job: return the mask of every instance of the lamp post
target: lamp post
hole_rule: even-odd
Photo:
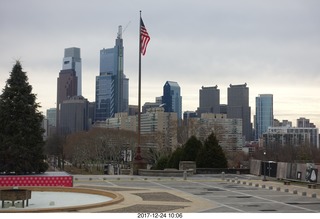
[[[264,168],[264,174],[263,181],[267,181],[266,178],[266,157],[265,159],[266,155],[266,152],[264,151],[263,155],[264,153],[264,166],[263,164]]]

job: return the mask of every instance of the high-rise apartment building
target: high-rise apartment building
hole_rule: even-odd
[[[197,110],[198,116],[200,117],[202,113],[210,113],[219,114],[220,112],[220,91],[217,86],[210,87],[206,87],[202,86],[201,90],[199,90],[199,106]]]
[[[128,112],[129,94],[129,80],[124,74],[123,67],[124,51],[122,35],[122,29],[119,25],[118,33],[115,46],[113,48],[105,49],[100,50],[100,72],[99,76],[96,76],[96,98],[95,102],[96,106],[95,121],[102,121],[108,119],[106,118],[114,117],[115,113],[124,112]]]
[[[178,145],[177,138],[177,113],[173,112],[164,112],[164,107],[155,107],[147,109],[146,113],[141,113],[141,132],[142,136],[149,136],[144,143],[146,147],[158,147],[163,148],[174,149]],[[109,118],[102,122],[95,123],[94,127],[109,128],[124,130],[127,130],[135,132],[137,131],[138,115],[128,116],[128,113],[116,113],[113,118]]]
[[[231,83],[228,89],[228,96],[227,113],[227,117],[230,118],[238,118],[242,119],[242,126],[243,130],[242,132],[245,137],[246,142],[247,141],[251,141],[253,136],[252,135],[251,113],[251,109],[249,105],[249,87],[248,89],[246,82],[245,84],[237,85],[231,85]]]
[[[176,112],[179,123],[179,125],[182,118],[182,98],[180,94],[180,87],[177,82],[169,81],[167,81],[164,86],[163,89],[162,103],[164,108],[165,112]]]
[[[185,111],[183,114],[183,125],[188,126],[189,124],[189,119],[193,118],[197,118],[198,116],[196,112],[194,111]]]
[[[262,135],[264,133],[268,130],[268,127],[272,127],[274,118],[273,113],[273,95],[271,94],[260,94],[256,99],[256,112],[255,119],[254,124],[255,122],[255,140],[258,140]]]
[[[242,119],[238,118],[227,118],[225,114],[202,113],[200,119],[199,117],[195,118],[190,118],[188,126],[188,136],[196,136],[199,140],[204,141],[213,131],[219,141],[219,145],[225,150],[232,151],[241,151],[244,145],[244,141],[242,131]]]
[[[147,109],[153,108],[162,107],[162,97],[156,97],[155,100],[155,102],[148,102],[144,103],[144,105],[142,107],[142,113],[146,113],[147,111]]]
[[[80,48],[72,47],[70,48],[66,48],[64,51],[63,65],[62,69],[64,70],[68,70],[71,69],[75,71],[76,72],[77,82],[77,94],[78,96],[82,95],[82,68],[80,52]]]
[[[297,127],[306,127],[315,128],[317,127],[313,124],[315,123],[310,123],[310,120],[306,118],[302,117],[301,116],[298,120],[297,118]]]
[[[314,147],[319,149],[319,132],[318,128],[308,127],[295,127],[283,126],[281,127],[269,127],[266,133],[263,133],[263,147],[267,148],[268,149],[277,149],[277,147],[284,146],[303,146],[307,145],[311,147]]]
[[[154,108],[149,108],[146,113],[141,114],[141,134],[146,135],[151,134],[150,142],[147,142],[147,145],[151,146],[157,146],[161,148],[165,148],[171,151],[175,149],[178,145],[177,138],[177,124],[178,126],[177,113],[175,112],[165,112],[163,107],[158,107]]]

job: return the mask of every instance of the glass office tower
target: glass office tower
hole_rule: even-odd
[[[273,111],[273,95],[271,94],[260,94],[256,99],[256,107],[255,126],[255,140],[258,140],[262,135],[264,133],[268,130],[268,127],[272,127],[273,125],[273,118],[274,120]]]
[[[162,104],[164,104],[165,113],[166,112],[176,112],[179,123],[180,125],[180,121],[182,118],[182,98],[180,94],[180,87],[177,82],[169,81],[167,81],[164,86],[163,89]]]
[[[72,47],[70,48],[66,48],[64,51],[63,66],[62,70],[67,70],[71,69],[75,71],[76,72],[77,82],[77,94],[78,96],[82,95],[82,67],[80,53],[80,48]]]
[[[128,90],[129,81],[126,77],[123,72],[124,46],[123,48],[122,29],[119,25],[118,33],[116,41],[116,45],[112,48],[100,50],[100,72],[99,76],[96,76],[96,108],[95,121],[102,121],[114,116],[117,112],[128,112],[129,94]]]

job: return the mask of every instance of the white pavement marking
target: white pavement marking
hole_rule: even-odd
[[[219,206],[215,208],[224,207],[226,207],[232,209],[236,211],[242,212],[246,212],[240,209],[236,208],[234,208],[234,207],[223,204],[209,199],[197,196],[191,193],[181,190],[171,187],[167,186],[164,185],[153,181],[149,181],[147,182],[152,183],[158,185],[158,186],[173,190],[175,190],[181,192],[186,193],[198,198],[201,198],[214,203],[215,204]],[[209,210],[214,208],[207,208],[209,209],[204,209],[204,211]],[[190,182],[189,180],[188,182]]]
[[[102,181],[105,182],[113,186],[118,187],[120,186],[118,185],[106,180]]]
[[[244,192],[234,191],[229,189],[223,188],[224,190],[235,193],[248,196],[249,195],[252,197],[263,200],[271,202],[276,204],[280,204],[288,206],[295,208],[301,209],[307,211],[314,212],[318,212],[316,213],[320,212],[320,211],[313,210],[305,208],[298,206],[287,204],[286,203],[273,200],[257,196],[245,193]],[[199,184],[205,186],[211,187],[213,188],[217,188],[221,189],[223,187],[219,187],[206,184],[198,182],[191,182],[194,183]],[[269,189],[268,191],[270,191]]]

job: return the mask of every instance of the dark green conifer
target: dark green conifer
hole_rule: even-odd
[[[196,158],[198,153],[201,149],[202,148],[202,144],[200,140],[198,140],[195,136],[191,136],[188,140],[183,147],[183,151],[182,158],[183,161],[196,161]]]
[[[40,106],[36,101],[36,95],[32,93],[32,87],[28,82],[28,78],[25,71],[23,73],[21,64],[18,60],[13,67],[12,71],[0,97],[0,173],[6,173],[25,174],[46,172],[48,166],[46,162],[45,164],[43,151],[44,149],[43,131],[42,124],[43,116],[38,109]]]
[[[199,152],[197,156],[196,163],[198,168],[227,168],[228,166],[227,160],[225,154],[222,149],[214,133],[211,133],[205,141],[203,146]]]

